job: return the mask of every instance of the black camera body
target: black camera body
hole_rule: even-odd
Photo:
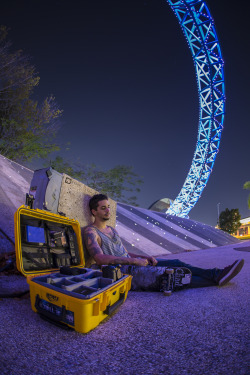
[[[120,268],[122,267],[119,265],[115,266],[111,265],[106,265],[108,266],[102,266],[102,271],[104,279],[105,278],[109,278],[114,280],[115,282],[123,277],[123,275]]]

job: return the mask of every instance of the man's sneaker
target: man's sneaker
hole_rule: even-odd
[[[237,260],[231,265],[226,267],[220,272],[215,281],[219,286],[223,286],[227,283],[234,277],[239,273],[242,268],[244,264],[244,259],[239,259],[241,260]]]

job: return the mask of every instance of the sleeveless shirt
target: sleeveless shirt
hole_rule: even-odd
[[[102,232],[97,228],[93,226],[90,226],[95,229],[101,239],[101,248],[104,254],[109,255],[111,255],[119,257],[130,257],[126,249],[125,249],[119,236],[114,229],[110,226],[107,226],[111,229],[114,236],[111,238]]]

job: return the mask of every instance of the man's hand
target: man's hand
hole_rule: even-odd
[[[147,259],[146,258],[142,259],[144,258],[130,258],[133,259],[133,264],[137,266],[145,266],[149,265],[149,263]]]
[[[135,254],[131,253],[129,253],[129,254],[131,258],[130,258],[132,262],[133,263],[129,263],[138,266],[148,266],[148,265],[152,266],[156,266],[158,262],[154,257],[148,256],[143,256],[141,257]]]
[[[156,266],[158,262],[154,257],[148,257],[146,258],[147,260],[149,265],[154,266]]]

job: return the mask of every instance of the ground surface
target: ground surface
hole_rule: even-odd
[[[217,266],[222,267],[231,263],[237,258],[245,258],[245,264],[239,275],[224,288],[214,287],[186,290],[174,293],[171,297],[164,297],[161,293],[129,292],[128,298],[117,313],[86,335],[71,331],[65,331],[44,321],[31,310],[29,298],[4,298],[0,300],[1,337],[0,346],[0,373],[4,375],[29,375],[112,374],[131,374],[215,375],[246,375],[248,371],[249,316],[249,285],[250,241],[247,242],[218,248],[178,254],[178,258],[189,263],[206,268]],[[8,277],[0,277],[1,290],[26,289],[24,278],[13,275]],[[166,257],[173,259],[176,255]]]

